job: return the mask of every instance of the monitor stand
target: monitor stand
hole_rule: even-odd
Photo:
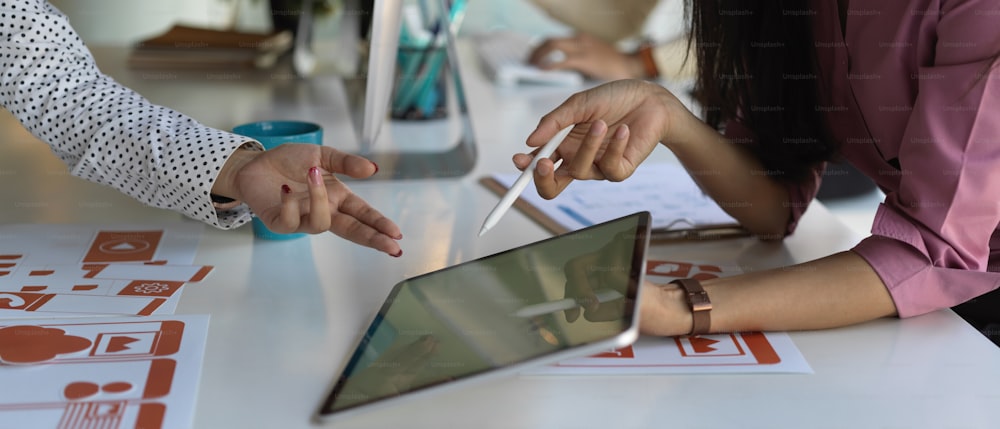
[[[460,177],[469,173],[475,166],[477,152],[460,74],[454,33],[446,14],[442,14],[441,28],[444,39],[445,60],[440,63],[445,82],[443,112],[439,117],[424,119],[395,118],[390,109],[395,90],[397,61],[403,0],[349,0],[345,6],[357,20],[345,19],[341,33],[352,33],[358,38],[359,70],[355,77],[344,80],[352,121],[359,138],[359,148],[355,153],[370,159],[379,165],[379,173],[366,180],[379,179],[412,179]],[[445,10],[444,1],[438,1],[440,10]],[[364,13],[370,7],[371,13]]]

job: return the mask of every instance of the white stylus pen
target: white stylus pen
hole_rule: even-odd
[[[524,169],[522,173],[485,219],[483,224],[479,233],[480,237],[493,227],[507,211],[524,190],[533,177],[533,173],[539,160],[551,156],[560,144],[566,137],[572,129],[574,125],[570,125],[559,132],[547,143],[541,149],[532,160],[527,168]]]
[[[560,311],[563,311],[579,307],[582,305],[578,300],[571,298],[564,298],[564,299],[525,306],[512,314],[514,317],[531,318]],[[596,301],[601,304],[616,300],[624,297],[621,292],[611,289],[605,289],[595,292]]]

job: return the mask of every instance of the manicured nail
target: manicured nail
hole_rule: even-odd
[[[283,184],[282,186],[281,184],[281,189],[282,193],[287,194],[291,193],[291,189],[290,188],[287,184]]]
[[[309,179],[313,184],[318,185],[322,185],[323,181],[318,167],[311,167],[308,172]]]
[[[379,167],[377,163],[373,162],[372,163],[375,169],[375,173],[372,174],[374,174],[378,173],[379,169]]]
[[[398,259],[403,253],[403,250],[401,249],[395,254],[390,255]]]

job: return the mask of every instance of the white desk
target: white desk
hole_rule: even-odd
[[[212,315],[195,420],[195,428],[304,428],[355,341],[392,285],[402,279],[543,238],[545,231],[514,210],[488,236],[476,239],[480,223],[498,198],[475,182],[482,175],[513,168],[509,160],[542,114],[564,99],[566,91],[547,88],[528,90],[496,90],[467,64],[466,88],[480,153],[475,171],[463,178],[396,182],[353,183],[351,188],[401,225],[405,255],[397,260],[326,234],[289,242],[255,242],[249,227],[229,232],[207,229],[195,262],[217,267],[208,279],[185,290],[178,313]],[[882,320],[844,329],[791,334],[816,374],[511,378],[423,399],[346,421],[337,428],[479,428],[996,428],[1000,421],[1000,350],[948,310],[908,320]],[[5,116],[0,123],[0,211],[4,223],[130,223],[183,221],[181,215],[144,207],[110,189],[71,178],[49,151]],[[211,125],[223,128],[278,112],[330,123],[337,109],[326,104],[325,94],[309,91],[323,82],[300,83],[289,79],[257,79],[249,75],[193,81],[171,74],[161,78],[121,68],[122,52],[98,50],[104,69],[158,102],[189,113]],[[655,248],[652,256],[735,262],[750,270],[807,260],[850,247],[858,238],[817,203],[808,210],[797,233],[782,243],[761,243],[750,239]]]

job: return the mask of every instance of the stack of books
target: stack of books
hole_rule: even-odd
[[[291,49],[293,42],[293,34],[288,31],[269,33],[251,33],[227,30],[217,30],[179,25],[175,25],[164,33],[137,43],[131,51],[128,61],[130,67],[145,69],[230,69],[248,68],[263,69],[272,67],[280,56]]]

